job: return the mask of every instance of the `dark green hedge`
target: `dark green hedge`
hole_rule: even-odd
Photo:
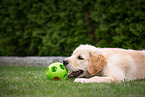
[[[100,47],[117,47],[137,49],[144,49],[145,47],[145,4],[144,0],[2,0],[0,4],[0,55],[5,56],[30,56],[34,55],[45,56],[55,56],[62,55],[60,56],[70,55],[75,48],[81,44],[91,44]]]

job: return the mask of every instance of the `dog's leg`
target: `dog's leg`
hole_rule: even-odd
[[[73,81],[76,82],[80,83],[78,82],[83,83],[104,83],[102,82],[109,83],[118,81],[114,78],[110,76],[106,77],[103,77],[95,76],[93,77],[88,79],[84,78],[77,78]]]

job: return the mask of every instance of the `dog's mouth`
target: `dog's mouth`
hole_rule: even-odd
[[[76,78],[80,76],[82,74],[83,74],[84,71],[82,70],[78,70],[80,71],[74,71],[68,75],[68,78]]]

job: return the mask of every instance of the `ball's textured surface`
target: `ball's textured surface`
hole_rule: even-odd
[[[56,62],[51,64],[47,67],[46,74],[48,79],[53,80],[57,80],[66,79],[68,75],[68,71],[67,70],[62,63],[58,62]]]

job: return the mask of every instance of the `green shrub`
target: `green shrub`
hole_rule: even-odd
[[[143,0],[130,1],[122,0],[117,0],[113,2],[107,2],[107,0],[100,0],[94,5],[96,9],[92,12],[92,16],[91,16],[95,21],[100,23],[96,31],[97,34],[99,39],[99,43],[98,45],[102,47],[120,47],[125,48],[140,49],[145,47],[144,43],[145,41],[145,26],[144,28],[145,22],[145,15],[143,10],[145,9],[144,5],[145,3]]]
[[[145,6],[144,8],[145,3],[144,0],[129,1],[123,0],[68,0],[9,0],[2,0],[0,4],[0,21],[1,19],[0,26],[0,55],[5,56],[32,56],[36,55],[43,56],[57,56],[64,55],[62,56],[70,55],[75,48],[81,44],[90,44],[101,47],[117,47],[137,49],[141,49],[145,48],[144,41],[145,43],[145,12],[144,14]]]

